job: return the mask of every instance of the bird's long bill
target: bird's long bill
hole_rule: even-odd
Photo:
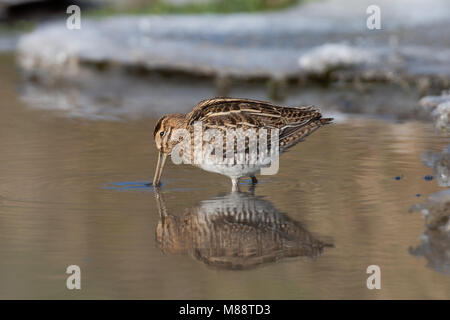
[[[160,151],[158,156],[158,160],[156,169],[153,181],[153,186],[157,187],[160,186],[161,177],[163,170],[163,169],[167,155],[164,153]]]

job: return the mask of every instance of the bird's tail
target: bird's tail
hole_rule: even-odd
[[[280,147],[286,150],[299,142],[303,141],[305,138],[321,127],[332,122],[333,118],[321,118],[321,115],[315,119],[310,120],[307,124],[302,126],[298,128],[293,128],[293,132],[290,134],[288,134],[280,139]]]

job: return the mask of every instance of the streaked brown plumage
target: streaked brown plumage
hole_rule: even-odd
[[[158,163],[153,184],[157,187],[160,183],[160,179],[166,156],[170,154],[173,148],[180,141],[171,141],[171,135],[175,129],[187,129],[192,135],[194,125],[198,120],[202,122],[204,130],[215,129],[225,133],[226,129],[258,130],[262,129],[271,130],[275,129],[279,130],[279,152],[283,152],[305,138],[320,127],[331,122],[332,118],[323,118],[320,112],[312,106],[300,107],[289,107],[279,106],[263,101],[235,98],[215,98],[201,101],[189,114],[170,114],[163,117],[157,122],[154,132],[155,143],[159,151]],[[232,179],[233,187],[237,187],[237,179],[244,176],[250,176],[256,182],[254,175],[261,167],[244,166],[229,168],[201,165],[197,165],[206,170],[223,174],[228,176]],[[194,145],[195,137],[191,140]],[[224,148],[227,143],[224,139]],[[248,145],[245,150],[248,152]]]

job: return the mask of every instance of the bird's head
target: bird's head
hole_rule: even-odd
[[[153,182],[153,186],[157,187],[160,185],[160,181],[164,165],[166,158],[171,152],[173,148],[178,142],[178,141],[170,139],[175,130],[183,128],[185,123],[185,115],[181,114],[169,114],[159,119],[154,129],[154,138],[156,146],[159,151],[158,161]]]

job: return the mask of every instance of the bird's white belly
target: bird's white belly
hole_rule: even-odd
[[[197,165],[197,166],[206,171],[217,173],[227,176],[231,178],[237,178],[245,176],[249,176],[253,175],[259,171],[260,167],[256,166],[252,166],[242,165],[238,164],[233,166],[208,164],[205,163]]]
[[[205,159],[200,163],[195,165],[203,170],[221,174],[227,176],[231,178],[238,178],[246,176],[251,176],[259,172],[261,168],[267,167],[271,164],[260,163],[254,159],[249,159],[248,154],[246,154],[246,160],[238,159],[238,155],[235,154],[235,161],[232,165],[219,162],[213,156],[209,160]]]

